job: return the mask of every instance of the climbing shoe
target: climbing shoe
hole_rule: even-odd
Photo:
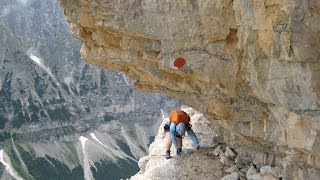
[[[170,150],[166,150],[165,156],[167,160],[168,159],[171,157],[170,154]]]
[[[200,145],[199,144],[196,148],[198,151],[200,149]]]
[[[178,148],[177,153],[178,156],[180,156],[182,151],[182,149],[180,148]]]

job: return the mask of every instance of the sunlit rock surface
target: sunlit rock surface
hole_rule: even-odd
[[[222,135],[228,144],[238,148],[239,154],[260,164],[275,164],[285,170],[284,178],[306,178],[319,177],[320,159],[320,118],[319,113],[320,73],[320,1],[279,0],[256,1],[226,0],[159,1],[133,0],[124,1],[106,0],[89,1],[85,0],[72,1],[68,0],[60,0],[74,35],[82,41],[81,53],[86,62],[126,73],[132,81],[133,86],[144,91],[165,93],[200,111],[218,127],[216,133]],[[180,68],[176,68],[172,65],[177,57],[185,57],[187,64]]]
[[[201,148],[197,151],[192,145],[191,139],[186,135],[183,139],[182,155],[179,157],[175,156],[175,153],[171,153],[172,157],[171,159],[166,159],[164,155],[165,153],[165,135],[163,131],[163,125],[170,120],[165,118],[159,130],[154,142],[150,146],[149,151],[149,155],[144,157],[139,160],[139,165],[140,171],[135,176],[131,177],[131,180],[149,179],[155,180],[172,179],[197,179],[206,180],[221,179],[225,180],[250,179],[275,179],[282,178],[284,173],[280,168],[274,165],[268,165],[262,166],[250,161],[243,159],[238,153],[237,149],[233,149],[227,146],[223,140],[223,138],[214,133],[214,125],[200,113],[189,107],[185,107],[181,108],[191,116],[191,123],[193,128],[199,139]],[[171,148],[171,152],[175,152],[174,148]]]
[[[218,136],[213,133],[213,129],[210,122],[200,113],[195,111],[191,108],[184,107],[184,109],[191,117],[191,123],[196,134],[200,142],[201,149],[197,150],[192,146],[192,142],[187,135],[183,138],[182,156],[178,158],[175,154],[175,149],[171,147],[171,154],[172,158],[167,160],[164,155],[165,153],[165,135],[163,129],[163,125],[170,120],[166,117],[159,129],[159,130],[154,142],[150,146],[149,151],[149,155],[140,159],[139,162],[140,172],[131,178],[135,180],[142,179],[209,179],[214,179],[222,178],[224,174],[223,165],[219,162],[219,158],[214,156],[213,153],[214,147],[218,146],[217,142],[213,140]]]

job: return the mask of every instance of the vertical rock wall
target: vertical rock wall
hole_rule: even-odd
[[[86,62],[111,69],[125,72],[131,80],[133,86],[144,91],[165,93],[200,111],[213,120],[217,129],[220,134],[224,135],[226,142],[241,149],[244,156],[255,160],[259,163],[280,164],[285,171],[293,170],[304,177],[308,177],[320,167],[320,116],[319,109],[320,73],[320,1],[314,0],[244,0],[182,0],[174,1],[152,0],[128,0],[124,1],[108,0],[60,0],[73,32],[82,42],[81,55]],[[174,67],[173,63],[178,56],[186,59],[186,65],[180,68]]]

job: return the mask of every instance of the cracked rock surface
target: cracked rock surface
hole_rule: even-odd
[[[132,0],[123,1],[107,0],[60,0],[73,33],[82,43],[81,53],[84,60],[89,63],[126,73],[134,87],[144,91],[164,93],[179,100],[186,105],[191,106],[204,114],[217,127],[216,131],[229,146],[236,147],[240,156],[258,164],[274,164],[285,169],[287,173],[283,178],[294,178],[300,175],[304,178],[319,177],[320,159],[320,115],[319,111],[320,75],[320,1],[312,0],[245,0],[192,0],[188,1]],[[180,57],[185,58],[186,64],[180,68],[174,68],[174,60]]]
[[[182,179],[202,179],[206,180],[219,179],[227,180],[248,179],[277,179],[283,177],[283,171],[278,167],[273,165],[272,167],[267,165],[261,166],[258,165],[243,159],[239,156],[236,150],[228,146],[223,142],[218,140],[220,137],[213,133],[212,124],[200,113],[189,107],[184,106],[183,109],[189,114],[191,114],[191,121],[193,128],[199,139],[201,148],[197,150],[192,147],[192,142],[186,135],[183,139],[182,155],[178,157],[173,154],[172,158],[166,159],[164,155],[165,151],[165,135],[163,131],[163,125],[169,120],[165,118],[154,141],[150,146],[149,151],[149,155],[144,157],[139,160],[140,171],[135,176],[131,177],[131,180],[149,179],[156,180],[171,179],[175,180]],[[174,148],[171,148],[171,152],[174,152]]]

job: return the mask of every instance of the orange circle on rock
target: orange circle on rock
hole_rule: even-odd
[[[178,68],[179,68],[185,65],[186,64],[186,60],[182,57],[180,57],[176,58],[176,60],[174,62],[174,66]]]

